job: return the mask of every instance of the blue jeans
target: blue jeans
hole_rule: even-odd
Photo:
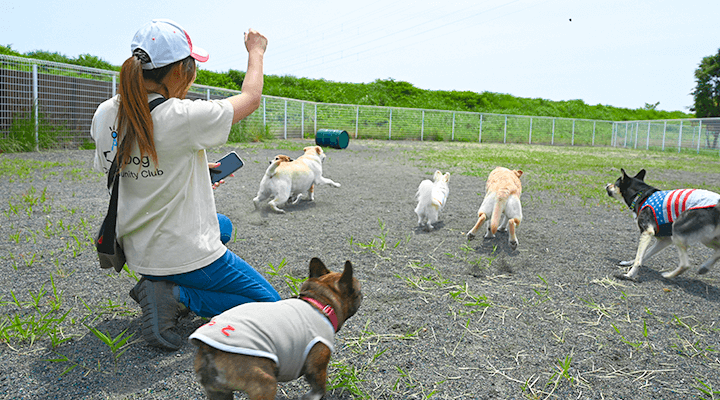
[[[242,259],[228,249],[219,259],[207,266],[197,270],[185,273],[165,276],[144,276],[150,280],[157,281],[161,280],[173,282],[177,285],[174,293],[179,301],[184,304],[192,311],[202,317],[212,317],[238,305],[250,302],[271,302],[280,300],[280,296],[267,280]]]

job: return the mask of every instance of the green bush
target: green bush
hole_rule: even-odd
[[[269,141],[275,139],[274,135],[270,133],[269,126],[263,126],[262,121],[249,119],[251,120],[246,119],[232,126],[228,140],[230,142],[260,142]]]
[[[37,137],[36,143],[35,122],[34,115],[22,114],[15,114],[13,117],[13,122],[5,137],[0,139],[0,152],[12,153],[13,152],[29,152],[37,149],[49,149],[58,146],[58,136],[66,133],[67,129],[63,126],[59,126],[50,124],[41,113],[38,118]]]

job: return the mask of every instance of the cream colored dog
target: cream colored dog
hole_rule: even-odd
[[[518,242],[516,235],[516,229],[522,220],[522,209],[520,199],[522,188],[520,177],[524,173],[519,170],[512,170],[502,167],[498,167],[489,174],[486,184],[486,194],[478,212],[478,219],[475,225],[467,234],[468,240],[472,240],[477,232],[486,220],[490,219],[485,238],[493,238],[497,230],[509,230],[509,245],[513,250],[517,248]]]
[[[416,195],[418,203],[414,211],[418,217],[418,224],[420,227],[424,226],[426,231],[434,229],[433,225],[438,221],[439,214],[446,204],[449,192],[448,182],[450,177],[450,172],[443,175],[441,171],[436,170],[432,181],[428,179],[422,181],[419,186]]]
[[[297,203],[306,192],[310,201],[314,201],[314,188],[316,184],[328,184],[339,188],[340,184],[322,176],[322,163],[326,156],[324,152],[320,146],[310,146],[304,148],[304,154],[293,161],[288,161],[286,156],[276,156],[268,167],[260,185],[257,195],[253,200],[256,209],[260,208],[260,202],[272,197],[268,205],[275,211],[281,213],[286,212],[279,208],[285,205],[292,198],[292,204]]]

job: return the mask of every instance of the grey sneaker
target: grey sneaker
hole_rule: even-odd
[[[141,278],[131,290],[130,289],[129,296],[139,305],[140,303],[139,298],[139,294],[140,288],[142,284],[146,279],[143,275]],[[183,317],[189,314],[189,309],[183,304],[179,302],[180,311],[179,312],[179,317]]]
[[[181,304],[173,297],[172,292],[173,283],[165,281],[159,281],[141,280],[131,291],[131,297],[138,302],[142,310],[141,329],[144,339],[151,345],[170,350],[178,350],[183,342],[182,338],[171,330],[176,324],[182,309]]]
[[[143,275],[141,278],[131,290],[130,289],[129,296],[138,304],[140,304],[139,297],[139,292],[141,284],[147,279]]]

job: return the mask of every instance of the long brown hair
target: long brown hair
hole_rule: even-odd
[[[137,145],[142,157],[149,157],[157,167],[158,162],[153,133],[153,123],[148,104],[148,92],[145,85],[145,80],[150,81],[158,85],[155,91],[167,98],[176,97],[181,99],[185,97],[190,86],[195,78],[196,68],[194,59],[189,57],[160,68],[149,70],[143,70],[141,59],[146,58],[147,54],[138,49],[135,54],[127,59],[122,65],[120,74],[119,97],[120,101],[117,118],[117,128],[119,145],[117,154],[119,166],[118,171],[128,164],[132,150]],[[176,85],[172,94],[164,82],[165,77],[180,63],[180,80],[188,83],[181,85]]]

